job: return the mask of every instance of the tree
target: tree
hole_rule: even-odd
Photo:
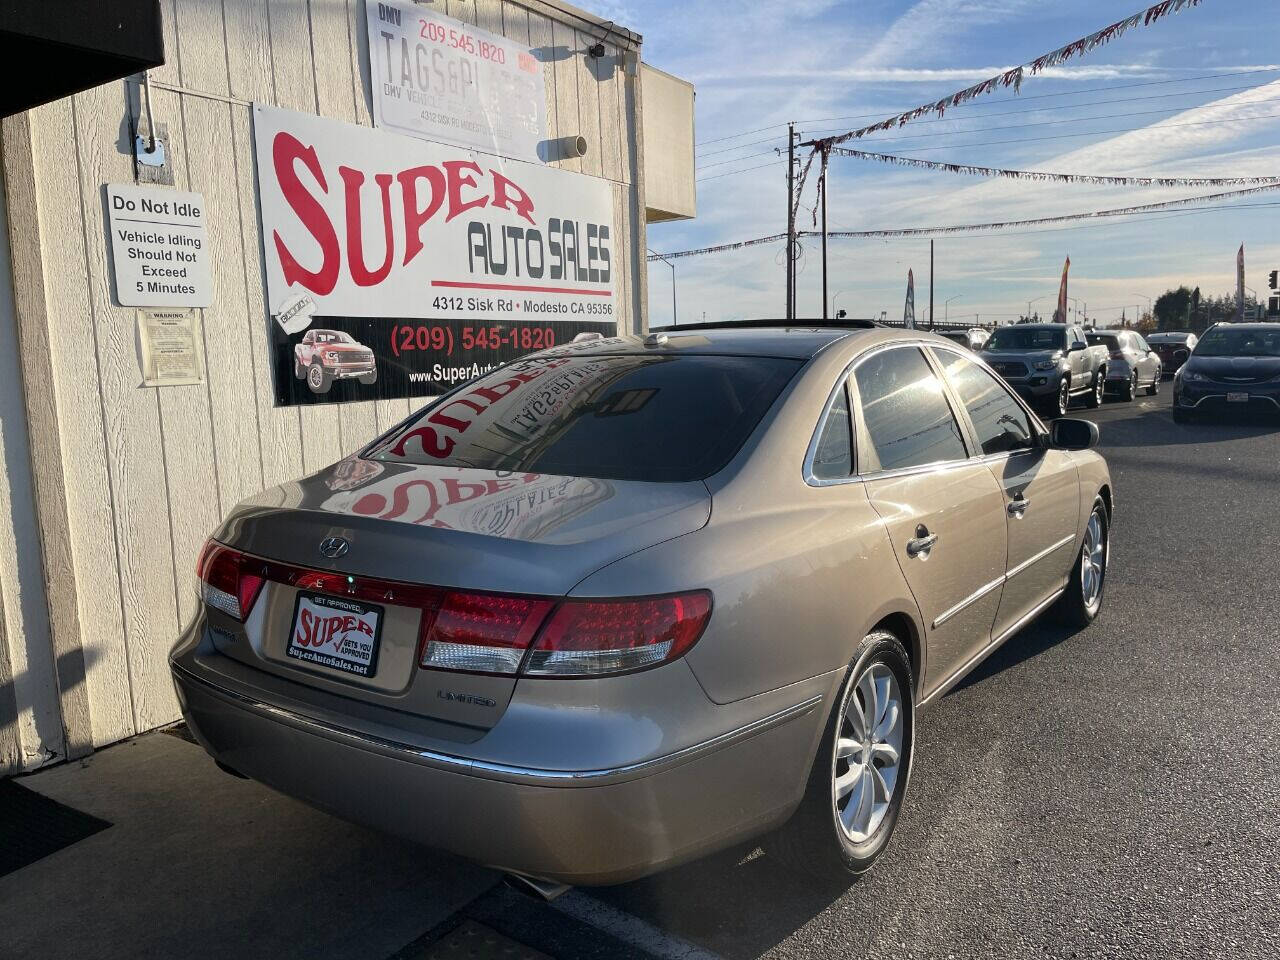
[[[1193,298],[1193,291],[1184,285],[1174,290],[1169,290],[1156,299],[1154,306],[1155,319],[1159,330],[1176,330],[1185,328],[1188,321],[1188,314]]]
[[[1143,311],[1139,319],[1134,322],[1133,329],[1140,334],[1145,335],[1156,331],[1157,327],[1155,318],[1150,311]]]

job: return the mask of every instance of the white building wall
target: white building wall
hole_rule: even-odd
[[[0,473],[0,770],[30,769],[64,755],[64,744],[42,571],[19,356],[15,348],[17,334],[8,233],[8,219],[4,193],[0,189],[0,464],[4,465]]]
[[[168,126],[175,188],[204,194],[214,282],[213,303],[203,312],[207,384],[158,388],[139,387],[132,310],[113,303],[103,184],[133,181],[129,114],[139,112],[137,84],[120,80],[5,120],[4,164],[33,221],[13,228],[16,301],[29,396],[47,380],[51,394],[40,401],[47,421],[32,422],[47,572],[60,586],[49,594],[54,650],[79,654],[84,718],[61,696],[67,738],[100,746],[178,719],[166,652],[196,608],[194,565],[201,542],[238,500],[268,486],[314,471],[353,450],[411,412],[408,399],[284,408],[273,405],[249,108],[251,100],[371,125],[364,0],[161,0],[167,63],[152,72],[154,120]],[[612,183],[619,248],[621,326],[641,329],[646,283],[637,37],[614,31],[600,60],[585,55],[605,29],[567,5],[539,0],[437,0],[430,8],[545,50],[549,138],[581,133],[589,141],[587,155],[556,164]],[[9,668],[16,671],[15,642],[28,652],[22,671],[42,678],[25,692],[32,741],[52,751],[64,750],[57,725],[45,723],[55,666],[38,660],[50,629],[35,616],[46,600],[25,577],[19,608],[34,617],[14,627],[5,556],[0,557]],[[0,737],[0,772],[13,766],[5,742]],[[4,674],[0,671],[0,726],[4,718]],[[6,425],[11,399],[0,391]]]

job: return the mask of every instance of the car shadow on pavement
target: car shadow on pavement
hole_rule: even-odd
[[[674,932],[683,939],[701,945],[730,960],[755,960],[795,933],[851,890],[850,882],[822,882],[800,874],[760,851],[752,842],[724,852],[618,887],[592,889],[591,896],[636,916],[661,929]]]
[[[948,697],[984,681],[1010,668],[1032,659],[1069,640],[1083,629],[1066,627],[1047,618],[1035,622],[1010,638],[982,662],[948,693]]]

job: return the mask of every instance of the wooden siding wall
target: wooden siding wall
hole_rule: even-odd
[[[367,34],[363,0],[162,0],[167,64],[152,71],[153,89],[154,119],[168,125],[175,188],[205,195],[214,295],[204,314],[207,384],[150,389],[139,387],[132,310],[113,303],[103,184],[133,181],[128,144],[129,114],[138,112],[138,88],[127,81],[109,84],[36,108],[26,116],[40,245],[14,258],[39,258],[38,289],[14,290],[41,308],[19,309],[24,351],[47,334],[47,357],[23,356],[24,371],[48,366],[57,433],[32,439],[33,450],[52,449],[61,462],[60,492],[45,486],[42,506],[61,498],[73,587],[50,599],[55,644],[82,647],[93,745],[99,746],[170,722],[179,716],[167,670],[167,651],[196,609],[194,566],[200,543],[237,501],[268,486],[317,470],[360,446],[411,412],[407,399],[284,408],[274,407],[248,100],[370,125]],[[558,165],[612,181],[618,234],[620,325],[641,330],[645,291],[642,165],[639,158],[638,49],[622,49],[611,36],[604,59],[592,61],[584,53],[600,31],[540,0],[437,0],[430,8],[544,50],[549,138],[580,133],[588,139],[588,154]]]

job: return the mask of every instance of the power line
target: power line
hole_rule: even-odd
[[[966,143],[957,143],[934,146],[917,146],[909,148],[918,153],[942,150],[1037,142],[1074,138],[1111,135],[1137,131],[1163,130],[1184,127],[1246,122],[1279,118],[1280,114],[1267,114],[1249,117],[1237,117],[1214,120],[1167,123],[1107,130],[1084,131],[1073,133]],[[762,168],[758,166],[697,178],[698,182],[751,171]],[[874,141],[875,144],[917,139],[913,137],[885,138]],[[981,130],[957,131],[952,135],[973,134],[986,132]],[[762,154],[735,159],[747,160]],[[945,136],[949,134],[935,134],[925,136]]]
[[[920,139],[931,139],[940,137],[961,136],[967,134],[988,133],[1006,130],[1018,130],[1047,125],[1057,126],[1070,123],[1089,122],[1106,119],[1123,119],[1182,111],[1186,107],[1173,107],[1147,111],[1135,111],[1106,115],[1099,115],[988,127],[984,127],[968,130],[954,130],[900,137],[880,138],[869,142],[875,144]],[[714,162],[700,166],[699,171],[714,167],[767,155],[774,152],[770,150]],[[1280,98],[1265,98],[1258,100],[1242,101],[1232,106],[1244,106],[1268,104],[1280,102]],[[1242,120],[1255,118],[1228,118]],[[1205,122],[1229,122],[1225,121],[1203,121]]]
[[[852,238],[917,237],[1003,230],[1010,227],[1029,226],[1116,217],[1126,217],[1154,212],[1164,212],[1174,208],[1212,201],[1229,201],[1236,198],[1280,189],[1280,184],[1270,184],[1197,197],[1188,197],[1148,204],[1078,213],[1000,222],[924,227],[829,231],[829,237]],[[663,254],[671,259],[713,253],[771,242],[786,235],[778,234],[743,241]],[[801,235],[815,235],[813,231],[803,231]],[[1196,209],[1211,209],[1207,206]]]
[[[1028,75],[1035,77],[1045,70],[1086,54],[1121,37],[1132,29],[1150,26],[1161,19],[1199,6],[1203,0],[1160,0],[1160,2],[1020,65],[930,103],[926,103],[873,124],[823,139],[823,149],[872,133],[901,126],[929,114],[943,115],[945,111],[973,99],[986,96],[1002,88],[1011,88],[1017,94]]]
[[[761,164],[756,166],[725,172],[704,177],[698,177],[695,182],[701,182],[753,171],[775,166],[780,163],[785,163],[784,158],[779,158],[769,163]]]
[[[1117,103],[1128,103],[1258,89],[1262,84],[1247,84],[1214,88],[1205,90],[1185,91],[1141,97],[1126,97],[1038,107],[987,114],[980,117],[944,117],[919,120],[917,124],[953,123],[957,120],[984,120],[997,117],[1073,109]],[[699,157],[707,157],[763,144],[776,142],[776,137],[764,139],[699,153]],[[805,124],[828,123],[843,119],[859,119],[834,117],[821,120],[804,121]],[[835,127],[820,127],[814,132],[820,134],[839,129]],[[972,106],[993,106],[996,104],[972,104]],[[1195,109],[1192,107],[1180,107],[1172,109]]]
[[[1077,96],[1093,93],[1199,81],[1280,72],[1280,67],[1267,67],[1252,70],[1236,71],[1179,78],[1118,84],[1036,95],[1011,97],[992,101],[963,103],[958,106],[972,109],[994,107],[1009,103]],[[696,146],[702,146],[747,136],[767,130],[785,127],[788,123],[782,122],[701,141]],[[871,114],[838,116],[798,121],[797,125],[828,123],[853,120],[872,119],[883,114]]]
[[[1127,127],[1111,130],[1100,130],[1027,138],[1020,138],[960,144],[949,144],[932,147],[910,147],[915,152],[920,152],[944,149],[962,149],[971,147],[1035,142],[1140,131],[1162,130],[1183,127],[1243,122],[1278,118],[1280,114],[1270,114],[1248,117],[1239,117],[1214,120],[1159,124],[1134,127]],[[874,143],[884,143],[896,139],[915,139],[913,138],[887,138]],[[977,133],[986,131],[961,131],[969,133]]]

